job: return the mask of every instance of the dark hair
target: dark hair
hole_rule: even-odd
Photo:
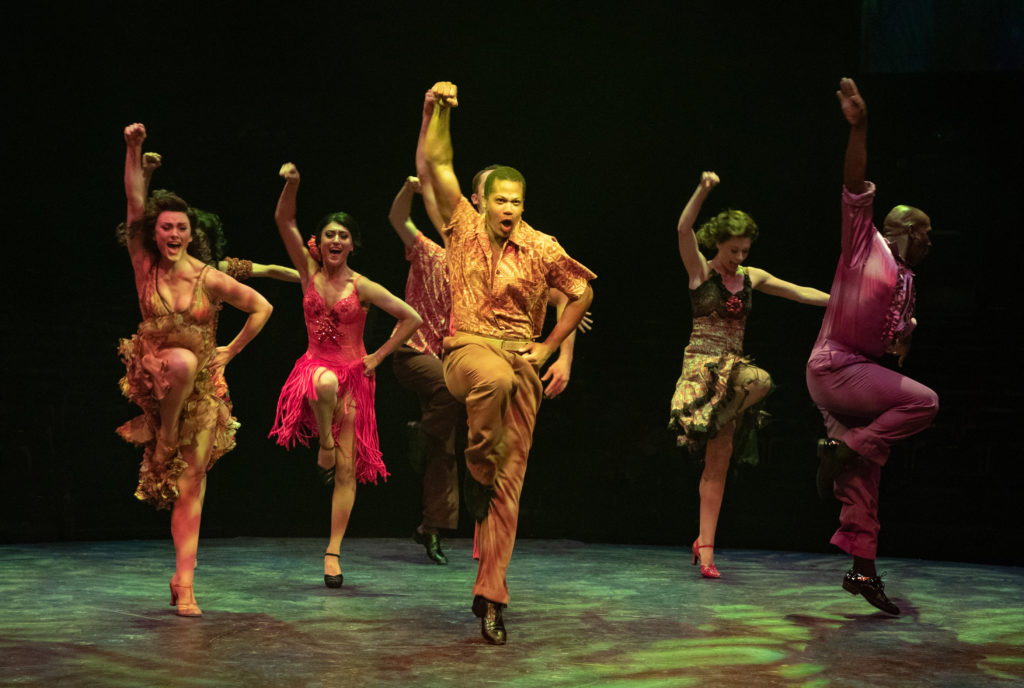
[[[188,245],[188,252],[204,262],[208,263],[210,254],[205,235],[198,237],[197,230],[198,221],[195,211],[182,199],[171,191],[161,189],[153,192],[146,201],[143,217],[137,219],[130,225],[122,224],[117,227],[116,236],[119,243],[125,244],[129,238],[137,235],[141,232],[143,248],[153,256],[159,256],[159,251],[154,237],[157,220],[162,212],[182,212],[187,216],[193,240]]]
[[[189,247],[189,252],[204,262],[214,264],[224,259],[225,251],[227,242],[220,217],[215,213],[199,209],[193,208],[196,218],[196,223],[193,227],[193,241]],[[197,247],[197,251],[202,250],[209,258],[205,259],[191,248],[198,243],[202,245]]]
[[[757,225],[751,216],[741,210],[729,209],[721,212],[713,218],[702,225],[697,232],[697,238],[700,244],[707,248],[714,248],[719,244],[734,238],[744,238],[748,237],[753,241],[758,238],[759,232]]]
[[[472,180],[472,186],[471,193],[475,195],[480,184],[481,179],[486,173],[491,172],[502,165],[492,164],[478,171],[474,176]]]
[[[352,238],[353,244],[353,254],[362,247],[359,225],[353,217],[345,212],[339,211],[323,216],[317,226],[315,237],[317,246],[319,247],[321,239],[322,232],[325,227],[333,222],[343,226],[348,230]]]
[[[484,194],[485,198],[489,196],[493,189],[495,182],[500,180],[517,182],[521,184],[523,196],[525,201],[526,182],[522,174],[514,168],[507,166],[497,166],[487,178],[485,182]]]

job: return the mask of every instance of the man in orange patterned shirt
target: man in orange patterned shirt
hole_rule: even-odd
[[[452,302],[451,326],[454,334],[444,339],[444,379],[454,398],[465,401],[468,416],[467,481],[464,497],[478,523],[477,532],[480,557],[472,610],[482,621],[482,636],[491,644],[504,644],[507,638],[501,611],[510,601],[505,576],[514,544],[520,495],[542,390],[538,370],[582,319],[594,296],[588,281],[597,276],[565,253],[554,237],[538,232],[522,220],[526,180],[512,167],[498,167],[486,178],[483,213],[479,213],[462,194],[454,171],[449,125],[451,109],[457,106],[456,85],[438,81],[426,95],[433,107],[423,146],[425,172],[420,179],[425,194],[432,194],[438,213],[451,231],[447,256]],[[542,341],[535,341],[540,335],[550,287],[565,293],[570,300],[551,333]]]

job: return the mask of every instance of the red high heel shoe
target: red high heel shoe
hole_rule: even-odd
[[[722,577],[714,564],[706,565],[700,563],[700,573],[705,578],[712,578],[716,579]],[[693,556],[692,564],[697,565],[700,560],[699,550],[705,548],[713,548],[713,545],[699,545],[699,538],[694,541],[692,548]]]
[[[192,596],[192,602],[178,602],[179,597],[184,595],[178,591],[187,591],[191,594],[193,590],[193,586],[175,585],[172,581],[169,585],[171,593],[170,606],[177,606],[177,615],[185,617],[198,617],[202,616],[202,612],[195,601],[193,593]]]

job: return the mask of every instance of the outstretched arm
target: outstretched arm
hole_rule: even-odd
[[[441,217],[437,204],[433,178],[427,164],[424,146],[427,130],[431,122],[434,109],[434,96],[433,91],[428,91],[425,97],[421,125],[418,137],[415,158],[417,176],[420,182],[420,192],[422,196],[426,212],[432,224],[446,243],[448,238],[442,230],[445,224]]]
[[[142,167],[142,153],[141,148],[147,134],[144,124],[134,123],[127,126],[124,130],[124,136],[126,144],[126,153],[124,175],[124,181],[127,204],[126,221],[129,225],[143,216],[147,186]]]
[[[775,277],[766,271],[751,267],[747,269],[751,280],[752,288],[768,294],[777,296],[801,303],[823,307],[827,306],[830,297],[828,293],[809,287],[800,286]]]
[[[679,219],[677,227],[679,252],[688,275],[690,289],[695,289],[708,279],[708,268],[707,261],[701,253],[698,244],[693,228],[694,223],[704,201],[712,190],[720,181],[717,173],[706,171],[701,174],[700,182],[687,203]]]
[[[843,113],[850,125],[850,130],[844,165],[844,185],[851,193],[860,194],[866,191],[865,181],[867,160],[866,145],[867,119],[866,105],[854,81],[848,78],[842,78],[840,84],[840,89],[836,93]]]
[[[372,376],[380,362],[410,338],[415,331],[422,323],[422,318],[414,309],[405,302],[392,294],[385,288],[369,279],[363,278],[357,284],[360,301],[366,303],[371,303],[387,312],[398,320],[398,325],[392,335],[379,349],[363,358],[365,376]]]
[[[289,256],[299,275],[301,282],[305,285],[316,269],[315,261],[310,256],[304,244],[296,222],[296,206],[297,192],[300,181],[300,175],[295,165],[289,162],[282,165],[279,174],[285,181],[275,212],[275,220],[281,237]]]
[[[458,106],[457,87],[449,82],[437,82],[425,96],[433,102],[431,117],[424,135],[423,154],[427,173],[437,206],[437,213],[443,225],[448,223],[461,197],[461,193],[453,166],[453,151],[450,133],[450,111]]]
[[[392,226],[406,247],[413,246],[420,232],[410,218],[410,212],[413,195],[421,191],[421,184],[419,178],[410,176],[406,178],[405,182],[393,201],[388,217]]]
[[[297,270],[274,264],[262,264],[233,258],[219,261],[216,266],[219,271],[229,274],[236,280],[243,281],[251,277],[265,277],[287,282],[300,283],[300,278]],[[243,263],[241,268],[235,267]]]

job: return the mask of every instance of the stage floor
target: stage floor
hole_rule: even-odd
[[[475,569],[469,540],[445,541],[451,564],[440,567],[427,560],[420,545],[402,539],[348,539],[342,550],[343,589],[329,590],[322,584],[322,539],[241,538],[203,540],[195,586],[203,618],[179,618],[167,604],[174,555],[169,541],[80,542],[0,546],[0,684],[80,686],[481,686],[995,686],[1024,684],[1024,569],[903,559],[879,560],[891,598],[903,609],[901,617],[891,618],[840,588],[846,557],[763,551],[722,550],[716,559],[724,578],[703,581],[682,548],[582,544],[574,541],[520,540],[508,576],[513,602],[505,614],[509,643],[501,648],[485,644],[469,608]]]

